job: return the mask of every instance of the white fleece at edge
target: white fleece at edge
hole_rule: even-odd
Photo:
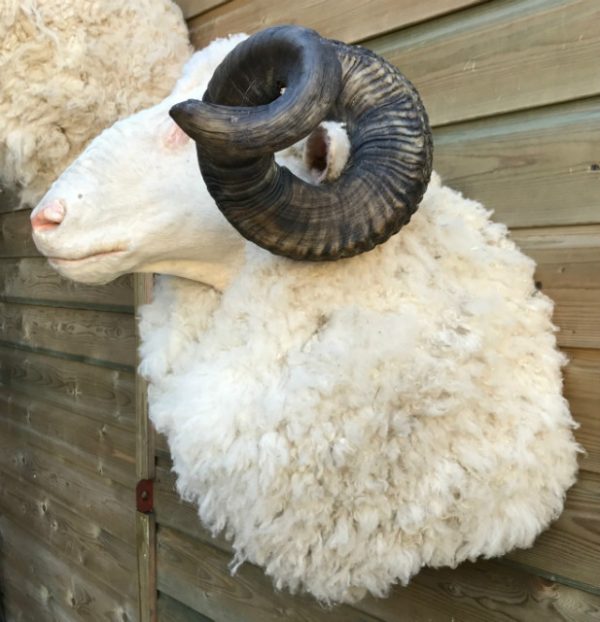
[[[566,489],[575,482],[577,452],[568,405],[561,393],[564,356],[556,349],[551,301],[533,287],[534,264],[508,239],[505,226],[493,223],[484,207],[441,185],[436,175],[410,224],[373,252],[331,264],[294,263],[248,244],[245,266],[223,295],[196,282],[161,276],[152,303],[141,312],[141,372],[150,380],[150,413],[155,426],[168,437],[181,496],[198,504],[200,519],[215,533],[224,530],[236,553],[234,564],[247,560],[263,566],[278,588],[309,592],[323,602],[356,601],[368,592],[381,597],[395,581],[404,584],[423,566],[454,566],[464,560],[501,555],[516,547],[526,547],[561,512]]]

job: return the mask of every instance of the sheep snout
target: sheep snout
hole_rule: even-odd
[[[34,232],[54,228],[60,225],[63,221],[66,214],[66,208],[63,202],[58,199],[44,205],[38,210],[33,211],[31,217],[31,224]]]

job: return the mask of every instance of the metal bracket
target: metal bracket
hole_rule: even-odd
[[[146,514],[150,513],[154,510],[153,503],[153,479],[141,479],[136,486],[136,505],[137,511]]]

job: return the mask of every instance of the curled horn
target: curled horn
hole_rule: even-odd
[[[432,142],[427,116],[416,89],[396,68],[368,50],[321,38],[315,31],[295,26],[278,26],[253,35],[230,52],[213,75],[202,101],[189,100],[176,105],[169,112],[182,129],[196,141],[201,172],[211,195],[227,219],[246,238],[276,254],[299,260],[332,260],[360,254],[387,240],[411,219],[425,191],[431,174]],[[345,122],[351,144],[350,158],[340,179],[316,187],[297,178],[287,168],[276,165],[274,153],[299,141],[326,119]]]

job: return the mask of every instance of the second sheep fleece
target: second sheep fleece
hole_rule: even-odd
[[[0,5],[0,163],[0,186],[20,191],[21,204],[35,204],[51,184],[94,136],[120,118],[158,102],[170,92],[191,52],[186,25],[180,10],[171,0],[143,0],[125,3],[120,0],[79,3],[62,0],[7,0]]]

